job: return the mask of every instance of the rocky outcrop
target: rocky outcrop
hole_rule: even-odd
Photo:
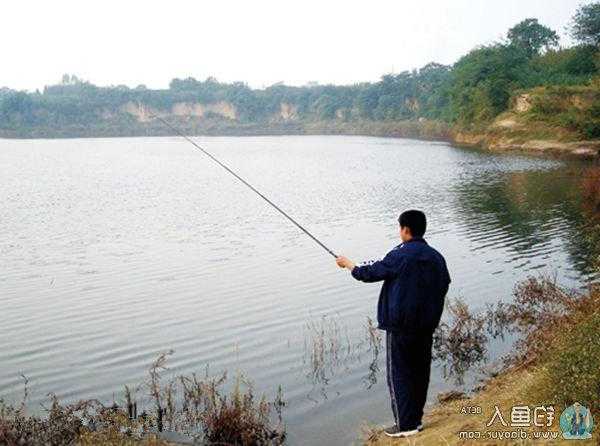
[[[518,113],[524,113],[530,110],[532,106],[532,99],[531,94],[521,94],[515,98],[514,105],[514,110]]]
[[[163,115],[158,110],[150,108],[144,105],[139,103],[135,103],[130,101],[126,103],[120,107],[120,111],[132,115],[136,118],[138,122],[143,123],[148,123],[151,119],[151,113],[158,115]]]
[[[185,102],[175,103],[171,109],[171,113],[176,116],[183,117],[194,117],[201,118],[210,113],[214,114],[233,120],[237,119],[237,111],[234,105],[228,102],[222,101],[206,104]]]
[[[179,117],[196,117],[200,118],[204,116],[205,112],[205,108],[202,104],[198,103],[190,103],[183,102],[179,103],[176,103],[172,106],[171,111],[172,114]]]
[[[279,118],[285,121],[294,120],[298,118],[298,108],[296,105],[284,102],[280,103],[280,109]]]
[[[183,102],[175,103],[168,111],[155,108],[139,103],[135,103],[130,101],[120,107],[120,111],[132,115],[141,123],[146,123],[150,121],[152,115],[166,117],[170,115],[180,117],[184,117],[201,119],[207,116],[207,114],[214,114],[232,120],[237,120],[237,110],[233,104],[223,101],[212,103],[204,104],[197,102]]]

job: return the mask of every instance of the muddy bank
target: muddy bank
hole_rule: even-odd
[[[476,147],[488,150],[500,152],[520,152],[561,157],[570,157],[584,159],[594,159],[600,157],[600,141],[571,141],[567,142],[549,139],[529,139],[517,138],[507,135],[483,133],[477,133],[462,131],[456,131],[451,134],[450,141],[460,146]]]

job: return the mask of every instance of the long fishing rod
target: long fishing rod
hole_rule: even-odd
[[[243,178],[213,155],[203,148],[177,128],[164,119],[150,112],[147,112],[150,116],[157,119],[173,131],[186,140],[220,166],[236,178],[274,208],[308,236],[327,252],[335,258],[337,258],[336,254],[316,237],[300,224],[293,218]]]

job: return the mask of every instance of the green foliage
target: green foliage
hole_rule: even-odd
[[[529,56],[537,55],[543,50],[547,50],[558,47],[559,39],[558,34],[553,30],[540,24],[536,18],[529,18],[519,23],[509,30],[507,36],[511,44],[525,50]]]
[[[279,126],[279,132],[292,125],[312,125],[329,122],[358,124],[373,121],[380,123],[432,120],[472,127],[483,126],[508,109],[512,97],[520,90],[541,86],[562,86],[587,85],[598,73],[600,58],[596,42],[593,38],[599,3],[580,8],[574,19],[573,29],[584,44],[570,48],[557,50],[558,37],[555,31],[542,25],[535,19],[526,19],[508,30],[508,43],[498,43],[474,49],[452,66],[430,63],[418,70],[385,75],[377,82],[344,86],[312,85],[297,87],[276,84],[264,89],[253,89],[241,82],[223,83],[211,77],[202,81],[191,77],[172,80],[168,89],[152,90],[140,85],[132,89],[126,86],[99,87],[66,73],[59,84],[45,87],[42,93],[17,92],[6,88],[0,88],[0,130],[3,135],[26,136],[68,136],[93,133],[119,135],[156,133],[161,131],[129,113],[133,110],[147,108],[169,113],[176,103],[218,105],[213,111],[205,113],[202,120],[182,118],[180,124],[186,124],[190,130],[216,133],[236,127],[242,129],[269,129]],[[531,115],[541,116],[557,125],[565,125],[589,136],[600,134],[597,113],[562,109],[541,100]],[[215,112],[220,107],[235,111],[235,118]],[[293,110],[293,123],[281,110]]]
[[[507,109],[512,92],[527,85],[530,74],[529,58],[525,50],[516,46],[495,44],[491,46],[483,47],[474,50],[459,60],[452,71],[452,83],[450,89],[450,115],[459,123],[485,122],[490,120]]]
[[[581,138],[592,139],[600,137],[600,89],[595,86],[583,87],[555,86],[534,92],[531,109],[528,114],[534,120],[545,122],[553,126],[559,126],[581,134]]]
[[[31,96],[24,92],[9,92],[4,94],[0,103],[0,120],[8,124],[16,125],[33,124],[35,120],[34,113],[34,102]]]
[[[596,47],[588,45],[583,45],[570,48],[557,51],[549,51],[543,55],[535,58],[531,61],[532,77],[533,75],[532,83],[536,85],[571,85],[586,84],[597,71],[598,55],[598,51]]]
[[[535,387],[534,391],[539,397],[540,401],[566,406],[579,402],[589,407],[598,408],[600,404],[599,384],[600,380],[600,344],[597,338],[600,328],[600,313],[594,313],[585,320],[575,324],[567,331],[561,334],[560,341],[546,356],[546,363],[543,371],[544,377]]]
[[[583,44],[600,45],[600,2],[596,2],[590,4],[581,6],[577,11],[573,19],[571,27],[571,36]]]

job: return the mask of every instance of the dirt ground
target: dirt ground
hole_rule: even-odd
[[[460,399],[436,405],[424,418],[424,430],[417,435],[404,439],[393,439],[385,436],[380,429],[372,426],[365,428],[365,445],[376,446],[405,445],[409,446],[434,445],[476,445],[480,446],[501,445],[567,445],[576,446],[600,445],[600,435],[595,427],[591,440],[563,440],[559,427],[559,418],[563,408],[555,407],[554,420],[550,427],[539,428],[533,427],[511,427],[511,411],[513,406],[529,405],[531,412],[531,418],[533,423],[533,412],[537,404],[524,397],[529,386],[536,378],[536,370],[514,370],[502,374],[486,383],[485,388],[470,398]],[[524,431],[528,438],[523,439],[498,438],[498,432],[512,432],[515,431]],[[555,440],[533,438],[534,432],[551,431],[559,438]],[[500,409],[502,416],[508,427],[504,427],[497,416],[489,428],[487,425],[494,415],[496,404]],[[543,416],[539,421],[548,421]]]

